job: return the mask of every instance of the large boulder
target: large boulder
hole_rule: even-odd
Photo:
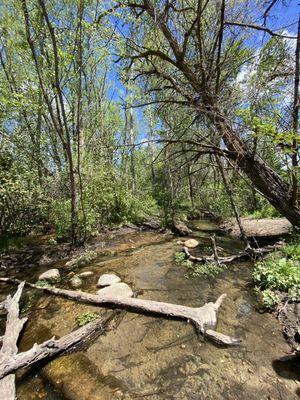
[[[116,275],[112,273],[110,274],[105,274],[101,275],[98,281],[97,286],[98,287],[103,287],[108,286],[121,282],[121,278]]]
[[[106,287],[102,289],[98,290],[97,294],[103,296],[122,297],[132,297],[134,293],[133,292],[131,288],[126,283],[122,282],[118,283],[116,283],[112,285]]]
[[[56,282],[60,280],[60,273],[58,269],[50,269],[43,273],[39,276],[39,280],[44,280],[52,282]]]

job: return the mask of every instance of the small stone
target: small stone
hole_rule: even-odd
[[[123,282],[119,282],[121,283],[116,283],[112,285],[106,287],[102,289],[98,290],[97,294],[101,296],[121,297],[131,297],[133,296],[133,292],[131,288],[125,283]]]
[[[60,279],[60,273],[58,269],[50,269],[43,273],[39,276],[39,280],[44,280],[53,282],[61,280]]]
[[[101,287],[108,286],[121,282],[121,280],[117,275],[113,274],[104,274],[102,275],[101,275],[98,281],[97,286],[97,287]]]
[[[186,345],[182,344],[181,347],[183,349],[187,348],[186,347]]]
[[[91,271],[85,271],[83,272],[79,274],[78,273],[78,277],[83,278],[85,278],[93,276],[95,274]]]
[[[83,282],[82,283],[82,279],[78,276],[74,276],[70,281],[70,283],[73,288],[77,288],[81,287]]]

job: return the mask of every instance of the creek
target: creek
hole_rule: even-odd
[[[115,318],[110,330],[80,351],[56,359],[27,373],[17,373],[17,394],[19,400],[33,400],[38,399],[55,400],[166,399],[208,399],[212,400],[255,399],[297,399],[300,393],[298,367],[278,360],[291,351],[284,339],[278,322],[273,315],[267,313],[261,314],[256,309],[256,298],[251,282],[252,262],[230,264],[217,277],[208,279],[189,276],[186,267],[176,264],[173,254],[181,248],[176,242],[183,239],[152,232],[133,231],[109,237],[103,242],[93,241],[94,248],[108,248],[109,252],[102,253],[95,262],[81,268],[75,272],[92,271],[94,275],[84,280],[83,290],[95,293],[98,277],[107,272],[114,272],[139,293],[138,297],[190,306],[200,306],[209,301],[214,301],[223,293],[228,294],[218,313],[218,331],[241,338],[242,344],[236,347],[221,347],[196,336],[193,326],[181,321],[140,315],[122,311]],[[87,312],[107,313],[111,311],[53,296],[41,294],[27,289],[22,299],[21,305],[29,320],[25,328],[19,348],[26,351],[35,342],[40,342],[55,335],[59,337],[77,328],[76,318]],[[201,243],[197,251],[201,255],[210,244],[209,233],[218,229],[208,221],[193,221],[194,232],[192,236]],[[229,254],[242,249],[241,241],[225,236],[217,236],[217,244]],[[35,282],[39,274],[49,268],[49,265],[30,268],[15,274],[17,278]],[[60,287],[70,288],[68,273],[61,261],[50,266],[59,268],[63,278]],[[0,300],[16,289],[11,286],[0,285]],[[1,317],[1,329],[6,319]]]

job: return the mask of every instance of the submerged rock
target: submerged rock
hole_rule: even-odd
[[[108,286],[121,282],[121,278],[116,275],[112,273],[113,274],[105,274],[101,275],[98,281],[97,286],[97,287],[101,287]]]
[[[129,285],[123,282],[119,282],[121,283],[116,283],[112,285],[106,287],[102,289],[98,290],[97,294],[100,295],[118,297],[131,297],[133,296],[133,292]]]
[[[83,283],[82,279],[78,276],[75,276],[71,278],[70,283],[73,288],[77,288],[81,287]]]
[[[39,276],[39,280],[44,280],[53,282],[61,280],[60,279],[60,273],[58,269],[51,269],[43,273]]]
[[[85,278],[93,276],[95,274],[91,271],[85,271],[83,272],[78,274],[78,277],[83,278]]]

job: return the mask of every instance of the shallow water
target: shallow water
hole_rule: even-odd
[[[193,306],[199,306],[208,301],[214,301],[221,293],[227,293],[227,297],[219,311],[217,329],[221,332],[242,338],[242,345],[234,348],[223,348],[197,337],[192,326],[184,322],[139,315],[123,311],[119,313],[109,331],[94,341],[87,349],[55,360],[27,375],[18,374],[18,400],[39,399],[60,400],[161,399],[252,399],[296,399],[299,392],[299,369],[278,364],[277,359],[290,351],[282,336],[280,326],[272,315],[258,313],[255,309],[255,297],[250,282],[252,263],[240,263],[230,266],[216,278],[208,280],[186,277],[187,270],[174,262],[174,253],[180,249],[177,238],[167,238],[155,233],[137,232],[124,235],[117,238],[111,238],[110,247],[113,251],[100,257],[95,263],[81,269],[94,271],[95,275],[85,281],[83,290],[95,293],[97,278],[104,272],[113,271],[140,293],[138,297]],[[46,296],[27,291],[23,301],[24,313],[29,314],[29,321],[20,344],[21,351],[29,348],[35,341],[40,342],[54,335],[61,336],[76,328],[76,318],[86,311],[105,313],[109,311],[52,296]],[[217,237],[217,243],[225,253],[242,248],[240,242],[226,237]],[[210,244],[209,234],[198,230],[194,235],[200,242],[198,253],[205,251]],[[68,287],[67,271],[59,264],[64,277],[62,286]],[[37,275],[37,271],[27,272],[26,279],[34,281]],[[0,287],[3,297],[11,287]]]

